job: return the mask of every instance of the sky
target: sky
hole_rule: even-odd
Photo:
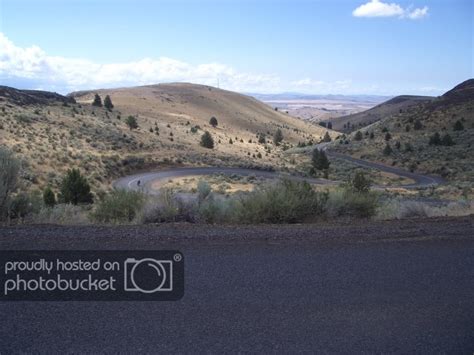
[[[471,0],[274,0],[176,0],[172,1],[128,0],[0,0],[0,84],[19,88],[40,89],[66,93],[77,90],[143,85],[165,82],[190,82],[215,86],[241,92],[264,93],[297,92],[315,94],[344,94],[397,95],[402,94],[439,95],[466,79],[474,77],[473,6]]]

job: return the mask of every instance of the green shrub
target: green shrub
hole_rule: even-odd
[[[138,128],[138,124],[137,120],[134,116],[130,115],[129,115],[126,120],[125,122],[131,131],[134,129]]]
[[[23,192],[17,194],[12,200],[10,206],[10,218],[16,218],[23,219],[28,215],[33,212],[33,207],[28,194]]]
[[[275,183],[265,185],[258,188],[249,194],[241,196],[236,202],[235,211],[235,217],[237,222],[242,223],[293,223],[300,222],[310,216],[321,214],[324,202],[325,194],[315,192],[307,182],[298,182],[287,180],[282,180]]]
[[[212,191],[210,186],[206,181],[202,180],[200,180],[197,185],[198,198],[199,202],[201,202],[205,200],[211,193],[211,191]]]
[[[145,197],[142,193],[135,191],[129,191],[121,189],[122,190],[115,190],[104,198],[97,206],[95,210],[92,214],[92,218],[96,221],[104,223],[123,223],[132,222],[143,207],[145,202]]]
[[[52,224],[75,225],[81,225],[88,224],[89,220],[87,217],[87,212],[83,206],[77,206],[70,204],[58,204],[51,208],[48,207],[41,209],[37,214],[33,215],[33,223],[44,224]]]
[[[92,194],[90,190],[90,186],[85,177],[83,177],[78,169],[72,169],[68,171],[61,184],[61,194],[62,202],[66,203],[70,203],[74,205],[81,204],[88,204],[93,202],[93,198]]]
[[[109,95],[106,95],[105,99],[104,100],[104,107],[108,109],[109,111],[113,111],[112,110],[114,106]]]
[[[376,194],[372,192],[366,193],[360,193],[347,189],[339,189],[330,193],[326,205],[326,212],[329,217],[347,216],[365,218],[375,215],[376,211],[378,198]]]
[[[203,147],[210,149],[214,148],[214,141],[212,136],[207,130],[201,137],[200,145]]]
[[[56,198],[54,193],[51,188],[50,186],[46,187],[43,193],[43,201],[45,206],[50,207],[54,207],[56,204]]]
[[[216,127],[218,126],[218,122],[216,118],[215,117],[211,117],[209,122],[211,126],[215,128]]]
[[[196,205],[191,203],[187,204],[182,201],[171,189],[161,189],[158,196],[150,197],[144,207],[143,210],[138,219],[142,223],[161,223],[185,221],[186,222],[194,222],[196,218],[196,212],[197,208]]]
[[[0,215],[0,221],[7,216],[10,203],[10,194],[16,190],[20,168],[20,161],[16,159],[12,152],[6,149],[7,148],[0,147]]]
[[[273,140],[274,144],[278,146],[283,140],[284,139],[283,134],[281,130],[282,129],[277,129],[275,133],[274,132]]]
[[[357,171],[353,177],[350,177],[347,183],[346,188],[354,192],[361,193],[368,193],[370,190],[371,184],[371,180],[367,177],[365,173],[361,171]]]
[[[102,107],[102,102],[101,97],[97,94],[95,94],[94,99],[92,103],[92,106],[101,107]]]

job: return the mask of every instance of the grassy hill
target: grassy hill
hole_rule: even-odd
[[[419,96],[401,95],[393,98],[370,109],[365,111],[345,116],[334,118],[330,120],[333,125],[333,129],[345,133],[349,133],[378,121],[384,118],[401,114],[405,114],[415,108],[424,103],[428,103],[434,99],[433,97],[425,96]]]
[[[279,112],[251,97],[211,87],[191,84],[163,84],[150,86],[71,93],[67,97],[52,93],[0,87],[0,141],[16,153],[23,161],[23,183],[29,186],[57,185],[66,169],[78,166],[89,178],[96,190],[108,188],[112,180],[128,172],[172,165],[270,166],[276,169],[289,169],[294,164],[281,154],[283,150],[300,142],[319,139],[326,133],[324,128],[301,121]],[[110,111],[105,108],[92,106],[92,99],[97,92],[103,99],[109,94],[115,107]],[[214,139],[215,149],[208,149],[200,146],[200,139],[204,131],[209,131]],[[281,129],[284,138],[282,144],[276,147],[271,138],[277,129]],[[125,122],[128,116],[135,116],[139,128],[130,130]],[[210,117],[217,117],[218,127],[212,127],[209,123]],[[264,142],[258,142],[257,135],[265,135]]]
[[[470,183],[474,182],[474,80],[470,79],[457,86],[440,97],[428,102],[423,102],[395,115],[386,117],[377,122],[348,135],[343,135],[333,143],[332,149],[358,157],[398,166],[411,170],[441,175],[451,181],[462,181]],[[440,136],[438,141],[435,136],[436,132]],[[451,137],[452,143],[446,136]]]

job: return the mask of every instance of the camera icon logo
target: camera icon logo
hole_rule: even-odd
[[[164,292],[169,292],[173,290],[173,266],[171,260],[158,260],[150,258],[139,259],[127,258],[124,263],[124,291],[147,293]]]

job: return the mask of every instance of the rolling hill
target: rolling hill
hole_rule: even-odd
[[[331,119],[333,129],[342,132],[349,133],[353,131],[369,125],[378,121],[386,117],[401,114],[407,111],[410,111],[412,107],[417,106],[424,103],[428,103],[434,99],[434,97],[424,96],[417,96],[403,95],[395,97],[368,110],[361,112],[349,115]]]
[[[7,87],[0,87],[0,142],[16,153],[23,161],[23,183],[29,186],[57,185],[67,168],[78,167],[87,175],[96,189],[107,189],[114,178],[131,171],[156,168],[172,165],[258,166],[279,169],[291,168],[292,164],[282,153],[283,149],[293,146],[299,142],[320,139],[326,130],[279,112],[251,97],[207,86],[180,83],[113,89],[76,92],[66,96],[41,91],[19,90]],[[109,94],[115,107],[110,111],[104,108],[90,105],[96,92],[104,99]],[[215,149],[208,149],[200,146],[200,139],[204,131],[209,131],[214,139]],[[280,146],[273,145],[272,136],[277,129],[281,129],[284,139]],[[130,130],[125,122],[128,116],[135,116],[139,128]],[[210,117],[217,117],[218,127],[212,127],[209,123]],[[265,139],[259,143],[257,136],[264,135]]]
[[[464,182],[470,186],[474,180],[474,80],[470,79],[460,84],[440,97],[427,101],[422,101],[395,115],[385,117],[374,123],[348,135],[343,135],[332,144],[332,149],[360,158],[377,161],[415,171],[440,175],[451,181]]]

